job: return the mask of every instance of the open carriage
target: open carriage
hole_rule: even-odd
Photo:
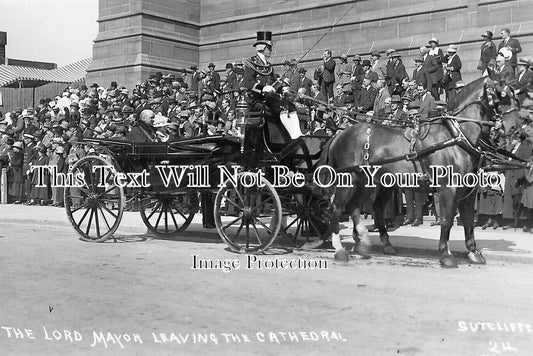
[[[201,194],[217,193],[214,202],[214,218],[219,235],[234,251],[258,253],[266,249],[281,235],[293,243],[302,238],[320,237],[329,225],[328,214],[329,200],[316,193],[307,181],[297,187],[290,181],[296,171],[307,176],[314,171],[327,137],[305,136],[292,140],[265,104],[260,111],[240,110],[237,118],[242,133],[240,137],[224,135],[200,137],[169,142],[130,142],[99,139],[85,139],[82,144],[95,148],[95,153],[82,158],[71,167],[70,174],[83,178],[80,185],[65,187],[65,204],[67,215],[74,228],[85,241],[102,242],[112,237],[119,226],[126,206],[138,208],[142,219],[149,231],[160,236],[178,236],[185,231],[199,210]],[[285,177],[274,183],[275,172]],[[276,172],[272,168],[276,165],[280,166]]]

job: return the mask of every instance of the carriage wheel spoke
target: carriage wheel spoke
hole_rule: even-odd
[[[180,214],[181,217],[186,221],[188,217],[183,214],[180,208],[177,207],[174,202],[172,204],[178,214]]]
[[[222,231],[226,230],[228,228],[238,221],[242,219],[242,217],[237,217],[236,219],[232,221],[228,224],[222,227]],[[242,222],[241,225],[242,227]]]
[[[76,212],[85,207],[87,207],[87,202],[84,203],[78,207],[72,210],[71,212],[72,214]]]
[[[157,228],[159,225],[159,223],[161,219],[164,209],[164,207],[162,206],[158,216],[158,218],[155,225],[154,224],[154,228],[158,229]],[[164,205],[163,203],[160,205]]]
[[[225,194],[224,198],[225,196],[225,202],[229,203],[239,210],[243,210],[243,207],[241,206],[239,206],[228,197]]]
[[[309,220],[309,224],[314,231],[317,235],[315,236],[321,237],[321,235],[320,231],[316,226],[311,220]]]
[[[87,209],[81,219],[78,224],[78,228],[79,226],[81,229],[81,224],[82,224],[85,218],[90,210],[91,209]]]
[[[102,209],[101,205],[99,203],[98,208],[99,209],[100,209],[102,217],[103,217],[104,221],[105,222],[108,229],[108,231],[112,229],[111,228],[108,222],[103,210]]]
[[[294,237],[295,240],[299,235],[301,232],[303,221],[300,217],[299,219]]]
[[[245,202],[246,203],[242,196],[237,188],[234,189],[234,190],[236,193],[238,197],[244,206],[245,206]]]
[[[252,225],[254,229],[257,239],[260,245],[262,245],[263,244],[261,240],[260,235],[256,226],[254,222],[252,220]]]
[[[272,201],[272,197],[270,195],[268,198],[261,202],[249,212],[253,213],[254,212],[261,207],[265,205],[268,201]]]
[[[168,233],[168,209],[165,209],[165,219],[164,217],[165,223],[165,232]]]
[[[107,194],[111,191],[117,188],[113,186],[113,187],[110,188],[99,194],[98,194],[97,198],[103,197],[102,196]]]
[[[244,224],[244,222],[241,222],[241,224],[238,229],[233,239],[230,240],[233,242],[235,242],[240,234],[240,233],[242,230],[242,228]]]
[[[110,214],[116,219],[117,219],[118,215],[114,214],[109,208],[104,205],[98,205],[105,210]]]
[[[273,230],[265,225],[262,221],[256,218],[255,221],[257,222],[266,229],[269,234],[272,234],[273,232]]]
[[[97,237],[99,238],[101,236],[100,232],[100,228],[98,214],[98,210],[96,209],[94,209],[94,213],[95,219],[96,229]]]
[[[163,203],[159,202],[157,204],[150,214],[148,215],[147,220],[148,220],[158,211],[162,204]]]
[[[249,248],[250,238],[249,224],[246,224],[246,246],[247,250]]]
[[[173,212],[171,211],[173,210],[170,210],[170,214],[172,218],[174,225],[176,229],[176,231],[179,230],[179,227],[176,220]]]
[[[91,209],[91,214],[90,214],[88,222],[86,231],[86,235],[89,236],[90,229],[92,221],[93,215],[94,212],[92,208]]]

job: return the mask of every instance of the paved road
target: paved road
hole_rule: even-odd
[[[533,348],[533,309],[530,259],[492,259],[487,266],[472,266],[462,259],[459,269],[449,270],[439,268],[435,253],[413,252],[404,248],[402,256],[388,257],[375,252],[370,260],[353,258],[348,265],[335,264],[328,252],[307,252],[262,256],[247,269],[247,257],[227,252],[214,232],[192,232],[182,242],[147,238],[142,228],[128,227],[119,230],[119,241],[100,244],[85,243],[78,240],[70,226],[56,223],[27,222],[0,222],[0,262],[3,270],[0,279],[0,348],[3,354],[116,354],[165,355],[169,354],[272,355],[326,354],[347,355],[530,355]],[[197,259],[224,262],[239,268],[226,272],[220,269],[192,269],[194,254]],[[286,260],[297,261],[309,267],[327,263],[327,269],[266,269],[274,261],[283,264]]]

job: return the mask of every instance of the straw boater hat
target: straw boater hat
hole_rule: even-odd
[[[437,38],[436,37],[432,37],[428,42],[428,44],[432,44],[430,43],[433,42],[437,44],[438,46],[439,44],[439,42]]]
[[[458,46],[454,44],[450,44],[447,49],[447,53],[448,52],[456,53],[458,50]]]

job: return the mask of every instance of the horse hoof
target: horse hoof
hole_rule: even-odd
[[[452,256],[444,256],[440,258],[440,260],[441,266],[444,268],[458,268],[458,265],[456,259]]]
[[[356,247],[356,249],[357,253],[364,259],[370,259],[371,257],[369,253],[370,249],[370,246],[365,244],[361,244]]]
[[[336,261],[344,262],[348,262],[349,260],[348,254],[347,254],[345,250],[340,250],[335,252],[334,257]]]
[[[484,257],[482,256],[481,252],[478,251],[472,252],[473,251],[469,252],[467,256],[470,261],[475,264],[486,264],[486,261]]]
[[[396,253],[396,252],[393,246],[392,245],[388,245],[384,247],[384,254],[389,255],[395,255]]]

